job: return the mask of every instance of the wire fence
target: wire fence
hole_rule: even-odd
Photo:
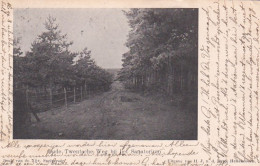
[[[64,107],[68,107],[69,104],[74,103],[80,102],[86,99],[87,99],[93,94],[103,91],[103,88],[101,87],[94,90],[89,89],[81,87],[75,87],[71,88],[67,88],[51,89],[52,88],[42,90],[42,89],[16,88],[14,88],[14,91],[22,91],[26,100],[26,104],[35,117],[38,118],[36,113],[47,111],[53,111],[53,109]]]

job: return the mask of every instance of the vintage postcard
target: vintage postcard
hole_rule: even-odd
[[[146,0],[126,1],[112,0],[86,1],[78,0],[74,1],[60,0],[53,1],[29,0],[1,0],[1,85],[0,144],[0,165],[73,165],[77,166],[94,165],[172,166],[179,165],[260,165],[259,122],[259,105],[260,21],[260,1],[198,0],[193,1],[165,0],[160,1]]]

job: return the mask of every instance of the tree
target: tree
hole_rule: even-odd
[[[74,66],[74,72],[76,76],[77,81],[77,85],[78,84],[82,86],[84,85],[85,89],[85,91],[90,80],[90,75],[91,69],[95,67],[95,62],[91,57],[91,51],[90,51],[86,48],[88,47],[84,48],[82,52],[79,53],[79,58]]]
[[[13,45],[13,60],[14,66],[13,64],[14,81],[14,87],[18,87],[20,88],[23,84],[25,80],[26,76],[25,73],[26,59],[23,55],[22,57],[23,52],[21,50],[20,46],[19,46],[21,38],[14,38]]]
[[[28,82],[31,86],[47,86],[52,87],[55,83],[63,86],[67,86],[74,83],[71,78],[72,74],[72,68],[73,60],[76,55],[75,53],[71,53],[68,49],[72,42],[67,42],[67,34],[62,34],[59,28],[55,18],[49,16],[46,21],[44,25],[45,25],[46,31],[39,35],[37,39],[32,43],[31,51],[26,54],[26,56],[28,59],[28,65],[31,71],[30,80],[33,80]]]
[[[80,84],[78,85],[82,86],[84,85],[86,91],[87,86],[88,87],[94,88],[95,87],[104,87],[104,89],[108,89],[112,82],[112,75],[107,72],[103,69],[99,67],[95,64],[95,62],[91,57],[91,51],[90,51],[86,48],[84,48],[82,52],[79,53],[79,58],[74,66],[75,76],[76,74],[77,80],[77,84]]]

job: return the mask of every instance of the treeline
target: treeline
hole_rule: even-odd
[[[160,91],[170,96],[177,94],[189,93],[193,94],[197,93],[198,46],[198,9],[132,9],[128,11],[125,11],[125,15],[127,16],[131,30],[129,33],[126,45],[130,50],[123,55],[123,67],[119,74],[119,79],[129,88],[140,90],[151,90]]]
[[[79,52],[70,52],[69,47],[74,43],[67,41],[67,34],[63,34],[59,28],[55,18],[49,16],[44,24],[46,29],[46,30],[40,34],[31,46],[31,50],[23,55],[19,46],[19,39],[14,40],[14,90],[27,88],[36,89],[50,89],[66,88],[70,89],[74,87],[82,87],[85,89],[98,90],[108,90],[112,82],[112,75],[95,64],[95,61],[91,57],[91,52],[86,48]]]

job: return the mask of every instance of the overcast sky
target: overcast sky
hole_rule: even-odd
[[[98,65],[104,68],[120,68],[122,63],[122,54],[128,51],[128,48],[124,45],[126,41],[129,28],[126,17],[124,15],[121,9],[14,9],[14,37],[21,37],[21,41],[20,45],[23,52],[30,51],[31,43],[36,39],[38,35],[45,31],[44,24],[43,24],[49,15],[55,17],[57,22],[58,23],[63,34],[68,34],[68,40],[74,42],[70,49],[72,51],[80,51],[87,46],[92,52],[92,57]]]

